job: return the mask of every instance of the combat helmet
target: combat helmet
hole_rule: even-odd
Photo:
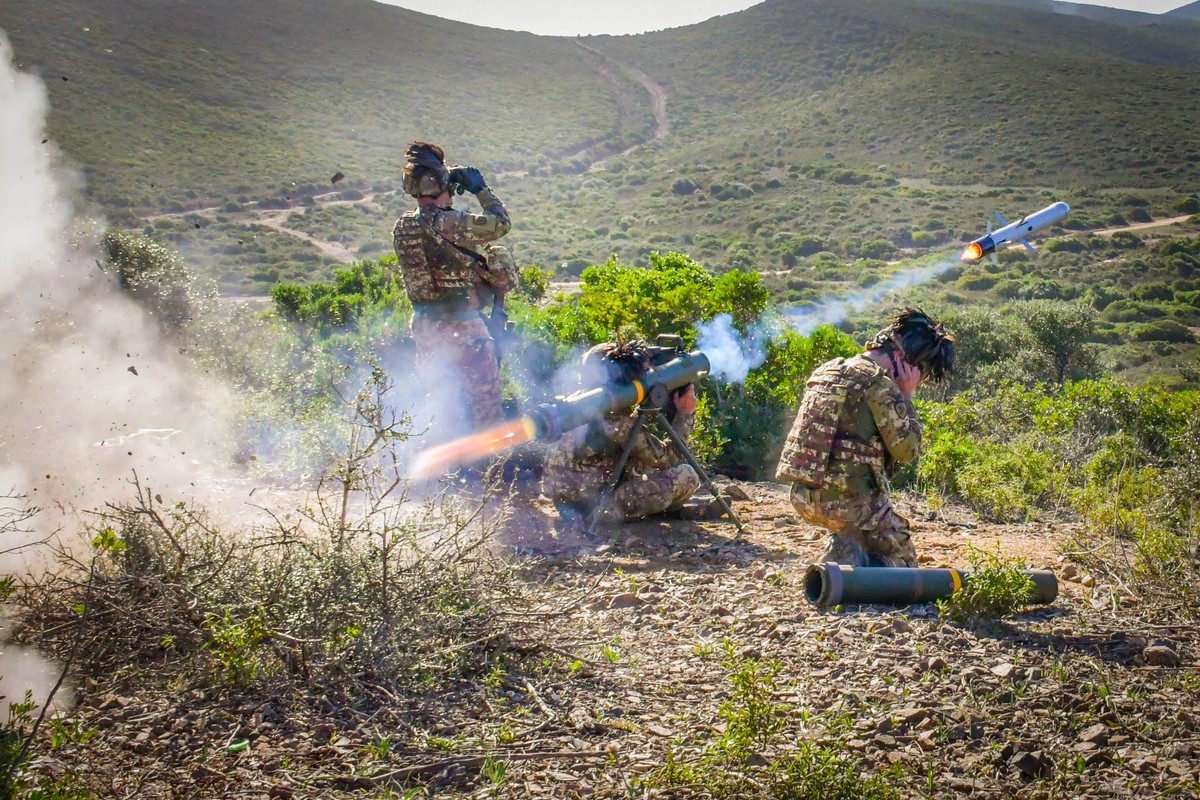
[[[403,171],[403,190],[409,195],[415,197],[437,197],[449,188],[449,173],[444,164],[444,152],[440,147],[423,142],[412,142],[406,152],[406,164]]]
[[[892,318],[889,325],[878,333],[867,345],[868,350],[881,349],[887,352],[899,352],[908,363],[920,369],[923,379],[939,382],[945,380],[952,374],[954,357],[954,337],[945,327],[943,323],[936,322],[920,310],[909,307],[902,310]]]

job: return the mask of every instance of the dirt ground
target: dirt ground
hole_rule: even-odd
[[[740,536],[728,520],[660,520],[599,528],[593,538],[558,536],[553,508],[544,499],[515,502],[500,540],[536,599],[514,622],[537,647],[542,666],[423,698],[398,698],[368,710],[264,688],[249,697],[192,688],[85,683],[80,690],[79,725],[97,732],[90,742],[41,751],[36,768],[50,774],[84,758],[94,777],[112,785],[114,797],[503,797],[604,798],[705,796],[697,786],[664,790],[655,773],[668,759],[696,759],[726,729],[720,706],[731,697],[730,663],[748,658],[779,665],[772,698],[785,709],[787,725],[759,754],[764,763],[789,757],[802,739],[837,748],[863,775],[884,774],[903,797],[1070,798],[1200,796],[1200,683],[1196,630],[1171,609],[1105,577],[1090,574],[1067,553],[1080,536],[1078,527],[1051,521],[1009,526],[982,523],[964,508],[931,508],[921,499],[899,499],[900,511],[914,521],[914,541],[925,566],[966,566],[968,545],[1022,557],[1030,567],[1051,567],[1062,577],[1054,604],[1022,612],[1006,626],[984,629],[948,623],[933,606],[814,608],[803,596],[803,572],[822,550],[822,533],[798,521],[780,484],[720,482],[722,489],[747,498],[731,501],[746,528]]]

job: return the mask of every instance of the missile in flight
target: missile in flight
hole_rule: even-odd
[[[971,242],[962,253],[961,258],[962,262],[975,262],[987,255],[991,255],[993,263],[997,262],[995,252],[1004,246],[1016,242],[1024,245],[1031,253],[1035,250],[1025,237],[1060,221],[1066,217],[1070,210],[1069,206],[1063,202],[1056,202],[1047,207],[1010,224],[998,212],[993,215],[1004,227],[992,232],[992,221],[988,220],[988,234]]]

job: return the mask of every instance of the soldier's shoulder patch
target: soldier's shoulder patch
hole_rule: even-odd
[[[471,215],[471,221],[474,225],[483,226],[488,225],[488,218],[483,215]]]

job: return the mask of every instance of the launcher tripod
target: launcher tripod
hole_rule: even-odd
[[[670,424],[661,409],[666,399],[666,389],[660,385],[654,389],[662,389],[662,397],[655,397],[658,392],[651,391],[651,397],[646,404],[639,406],[639,411],[613,473],[613,478],[603,491],[587,531],[589,536],[593,533],[616,488],[622,479],[635,437],[644,425],[647,417],[660,423],[700,478],[703,485],[708,489],[737,528],[739,534],[745,533],[744,527],[740,520],[709,477],[696,460],[684,441]]]

